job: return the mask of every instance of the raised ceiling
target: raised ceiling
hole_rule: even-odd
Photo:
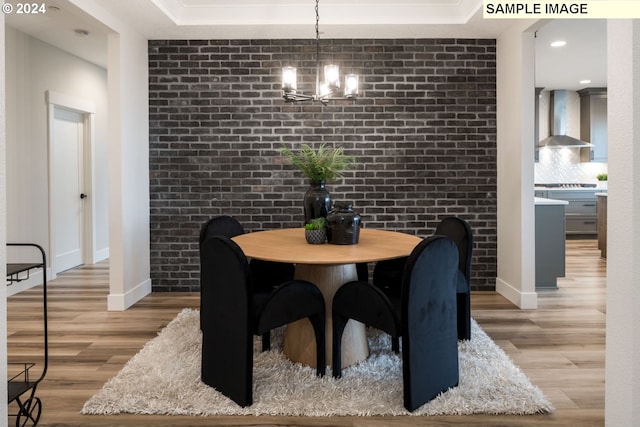
[[[150,39],[228,39],[315,38],[315,0],[96,0],[113,15],[135,26],[141,34]],[[483,20],[482,15],[482,0],[404,0],[396,2],[385,0],[321,0],[319,6],[321,38],[429,38],[440,37],[471,38],[495,38],[514,21],[508,20]],[[536,33],[536,86],[552,89],[561,88],[574,90],[580,88],[579,80],[588,78],[593,82],[588,86],[606,86],[606,20],[559,20],[549,22]],[[84,13],[74,4],[82,4],[82,0],[45,0],[49,11],[43,15],[27,15],[5,14],[7,25],[106,68],[107,58],[107,28]],[[567,47],[558,50],[548,49],[548,41],[561,36],[567,39]],[[86,29],[90,34],[83,37],[74,33],[75,29]],[[15,4],[16,0],[4,1]]]
[[[209,38],[313,38],[315,34],[315,0],[109,0],[104,6],[122,17],[135,17],[135,24],[149,39],[178,38],[204,39]],[[384,0],[321,0],[319,4],[320,28],[323,38],[399,38],[434,37],[494,37],[509,23],[483,21],[481,11],[482,0],[406,0],[395,2]]]

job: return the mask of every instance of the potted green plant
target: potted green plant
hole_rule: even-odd
[[[607,188],[608,174],[606,173],[601,173],[597,175],[596,178],[598,181],[598,188]]]
[[[302,144],[300,150],[295,152],[287,147],[282,147],[280,151],[284,156],[288,157],[292,165],[299,169],[304,176],[309,178],[310,182],[317,182],[337,179],[342,177],[342,172],[351,167],[357,162],[356,158],[345,154],[344,147],[329,148],[323,143],[315,150],[307,144]]]
[[[304,226],[305,232],[305,237],[307,242],[311,244],[323,244],[326,239],[326,219],[323,217],[319,217],[313,219]]]
[[[356,157],[345,154],[344,147],[330,148],[323,143],[315,150],[307,144],[302,144],[299,150],[293,151],[287,147],[281,147],[280,152],[310,181],[310,187],[304,195],[304,210],[305,224],[318,217],[326,217],[331,207],[331,197],[325,186],[325,181],[334,180],[342,177],[342,172],[354,166],[357,161]]]

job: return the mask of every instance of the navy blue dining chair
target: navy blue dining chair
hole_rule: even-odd
[[[448,237],[456,244],[459,256],[458,271],[456,275],[456,285],[457,289],[456,293],[457,303],[457,323],[458,339],[465,340],[471,339],[471,318],[470,287],[473,244],[473,234],[469,223],[463,219],[458,217],[446,217],[437,226],[434,234]]]
[[[333,377],[342,376],[341,355],[342,335],[347,322],[353,319],[390,334],[394,338],[402,338],[403,387],[404,405],[407,410],[413,411],[449,388],[457,386],[459,379],[456,314],[456,285],[454,280],[458,267],[458,252],[454,242],[443,236],[431,236],[418,244],[406,261],[401,281],[401,296],[399,302],[394,302],[379,288],[366,281],[352,281],[339,288],[335,294],[332,302],[333,338]]]
[[[441,220],[434,231],[434,235],[443,235],[453,240],[458,249],[459,261],[459,270],[455,279],[457,286],[457,319],[458,339],[468,341],[471,337],[470,282],[473,251],[473,234],[469,223],[462,218],[451,216]],[[381,261],[374,266],[372,283],[386,294],[390,299],[400,299],[400,294],[402,273],[407,257]],[[393,350],[397,352],[399,348],[399,342],[395,339],[391,341]]]
[[[294,279],[295,266],[291,263],[274,262],[255,259],[251,259],[249,263],[252,274],[253,286],[254,292],[268,294],[277,286],[283,283]],[[240,222],[236,218],[226,215],[210,218],[201,228],[199,239],[200,245],[209,237],[220,235],[230,238],[246,233]],[[262,338],[262,346],[264,352],[270,349],[270,332],[267,332]]]
[[[216,235],[205,239],[200,247],[201,303],[202,358],[201,369],[201,380],[241,406],[250,406],[253,402],[253,336],[267,334],[273,329],[307,317],[315,331],[317,375],[323,376],[326,368],[325,349],[325,303],[321,292],[313,283],[302,280],[285,281],[268,293],[254,293],[252,273],[246,256],[237,244],[225,236]]]

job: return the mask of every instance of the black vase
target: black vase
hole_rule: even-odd
[[[352,210],[352,205],[347,203],[340,204],[336,203],[336,206],[330,212],[327,217],[327,241],[332,244],[345,245],[357,244],[359,240],[359,233],[361,225],[361,219],[360,215]]]
[[[326,217],[331,207],[331,197],[329,193],[325,188],[325,181],[314,181],[310,183],[310,187],[304,195],[304,211],[305,225],[313,219],[321,217]]]

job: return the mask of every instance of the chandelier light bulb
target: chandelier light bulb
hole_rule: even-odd
[[[348,74],[345,76],[344,97],[358,97],[358,92],[359,86],[358,75],[354,74]]]
[[[284,67],[282,70],[282,89],[285,94],[295,93],[297,89],[297,71],[295,67]]]
[[[340,87],[339,72],[339,67],[336,65],[330,64],[332,65],[324,65],[324,71],[325,83],[328,87],[330,91],[334,91]]]

